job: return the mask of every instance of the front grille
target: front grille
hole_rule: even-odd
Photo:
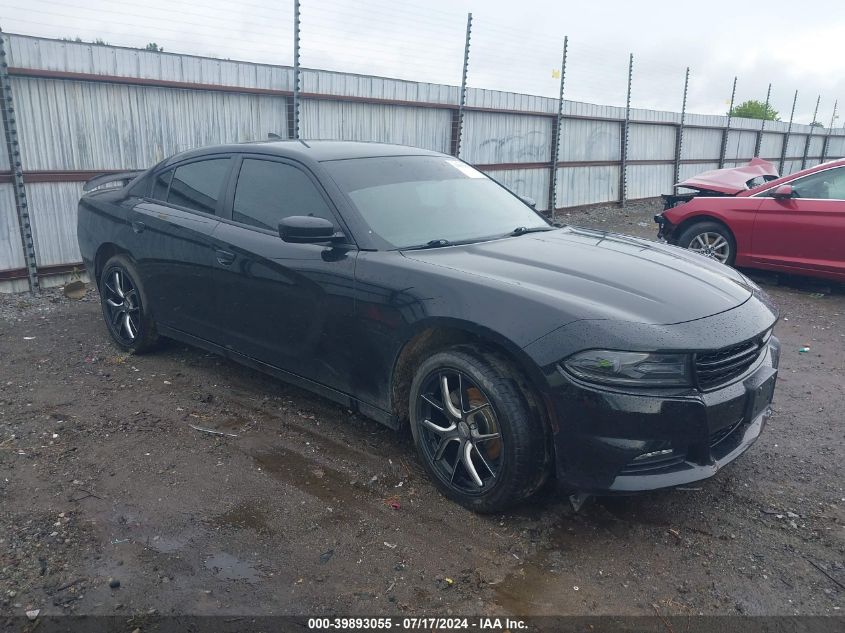
[[[695,365],[698,386],[704,389],[712,388],[721,385],[742,374],[756,361],[765,347],[765,337],[758,337],[749,341],[712,352],[696,354]]]

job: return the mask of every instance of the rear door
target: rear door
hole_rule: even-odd
[[[221,337],[214,316],[216,309],[214,282],[216,250],[212,235],[219,222],[225,188],[233,161],[230,155],[214,155],[188,161],[162,170],[153,175],[153,184],[150,196],[133,208],[130,217],[135,243],[132,248],[155,319],[159,323],[210,341],[219,342]]]
[[[228,262],[218,261],[216,277],[220,299],[219,325],[225,336],[225,345],[242,354],[347,393],[355,361],[350,352],[349,337],[354,311],[354,277],[357,249],[353,247],[327,247],[323,245],[286,243],[278,235],[278,224],[282,218],[294,215],[308,215],[326,218],[349,236],[326,193],[311,173],[298,163],[260,155],[246,156],[237,162],[230,186],[226,217],[214,233],[230,257]]]
[[[755,220],[753,240],[753,262],[775,268],[797,272],[818,272],[845,276],[845,167],[835,167],[807,175],[791,181],[794,193],[794,198],[778,199],[771,197],[771,190],[760,196],[762,202]]]

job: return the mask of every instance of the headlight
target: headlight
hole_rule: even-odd
[[[689,355],[615,351],[607,350],[589,350],[572,356],[562,363],[568,371],[577,377],[588,381],[611,385],[652,387],[671,386],[692,386],[692,380]]]

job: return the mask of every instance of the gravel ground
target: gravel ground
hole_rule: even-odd
[[[0,295],[0,615],[40,609],[42,614],[339,614],[841,614],[845,603],[845,442],[841,393],[845,378],[845,290],[839,286],[761,276],[783,314],[776,331],[784,347],[771,424],[749,453],[711,480],[693,487],[632,497],[590,500],[578,514],[552,492],[504,516],[477,516],[443,499],[426,479],[408,439],[322,399],[206,353],[172,343],[149,355],[130,358],[110,345],[94,290],[76,302],[53,290],[38,297]],[[565,214],[563,221],[652,237],[654,203]]]

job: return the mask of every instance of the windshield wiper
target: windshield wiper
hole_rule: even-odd
[[[431,240],[424,244],[406,247],[399,250],[417,250],[437,248],[453,245],[451,241],[444,239],[435,239]]]
[[[521,226],[516,228],[506,235],[511,236],[517,236],[529,233],[540,232],[544,232],[554,230],[555,227],[546,226],[538,227],[530,227]]]

